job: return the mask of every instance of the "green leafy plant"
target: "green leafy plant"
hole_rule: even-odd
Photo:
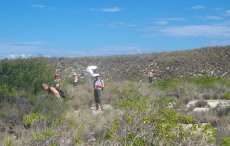
[[[172,145],[187,144],[191,143],[191,138],[195,141],[201,141],[200,137],[201,138],[206,138],[210,140],[206,143],[212,143],[215,139],[215,131],[212,126],[208,126],[204,127],[199,124],[195,124],[198,126],[194,126],[194,120],[190,117],[179,113],[175,110],[169,108],[169,103],[172,102],[172,99],[164,96],[151,99],[150,97],[141,95],[134,86],[129,86],[128,88],[124,88],[121,93],[119,100],[117,100],[115,105],[121,108],[128,109],[125,113],[121,115],[119,119],[114,119],[112,123],[107,127],[112,127],[107,130],[106,137],[108,139],[111,141],[117,141],[123,145]],[[198,127],[196,128],[191,128],[188,131],[185,127],[190,124],[193,127]],[[196,134],[201,128],[203,132],[202,135],[198,136]]]
[[[176,78],[168,78],[170,79],[158,80],[154,83],[154,87],[164,90],[166,90],[172,88],[174,89],[179,85],[180,81]]]
[[[210,88],[214,86],[214,84],[220,81],[220,78],[211,76],[201,76],[197,77],[192,77],[194,78],[188,77],[183,79],[185,82],[192,83],[202,88]]]
[[[36,94],[37,93],[41,90],[41,84],[45,82],[46,83],[52,83],[53,78],[54,68],[48,61],[47,59],[40,57],[42,58],[37,57],[39,58],[20,59],[10,60],[2,60],[0,63],[0,82],[3,83],[1,86],[5,86],[10,89],[23,90],[29,91]]]
[[[47,129],[41,132],[36,133],[35,131],[33,134],[34,138],[38,141],[43,141],[44,139],[52,137],[54,135],[54,131],[51,129]]]
[[[12,139],[8,139],[6,143],[6,146],[13,146],[13,140]]]
[[[222,145],[223,146],[229,146],[230,144],[230,137],[225,137],[227,138],[223,138],[221,139]]]
[[[49,120],[50,119],[41,113],[31,113],[23,117],[23,121],[24,125],[28,126],[32,126],[36,124],[37,124],[37,123],[42,121],[47,123]]]
[[[223,95],[223,99],[230,100],[230,92],[228,92]]]

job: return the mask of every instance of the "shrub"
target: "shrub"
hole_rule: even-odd
[[[5,112],[1,111],[0,112],[0,118],[4,118],[5,116]]]
[[[230,92],[228,92],[223,95],[223,99],[230,100]]]
[[[220,79],[220,83],[229,87],[230,87],[230,79],[228,78],[223,78],[225,77],[221,78]]]
[[[1,81],[0,88],[0,110],[4,112],[5,122],[8,119],[14,120],[21,123],[22,117],[30,112],[40,113],[54,117],[60,114],[59,112],[64,108],[60,108],[59,104],[54,104],[54,100],[49,98],[38,95],[42,90],[41,85],[42,83],[46,83],[50,84],[53,83],[54,66],[45,58],[39,57],[37,58],[21,59],[9,60],[5,59],[0,61],[0,83]],[[30,123],[25,123],[28,124]]]
[[[222,141],[222,146],[229,146],[230,144],[230,137],[225,137],[227,138],[222,138],[221,143]]]
[[[214,86],[214,84],[218,82],[219,80],[220,82],[220,78],[211,76],[201,76],[197,77],[187,77],[183,78],[184,81],[190,83],[192,83],[200,87],[205,88],[210,88]]]
[[[158,80],[156,81],[153,86],[160,89],[165,90],[169,89],[173,89],[177,88],[180,82],[180,80],[176,78],[168,78],[170,79]]]
[[[38,141],[42,141],[47,138],[49,138],[54,135],[54,131],[51,129],[47,129],[43,131],[38,133],[33,133],[34,138]]]
[[[183,115],[174,110],[169,108],[168,106],[172,99],[165,97],[159,97],[153,100],[153,99],[147,96],[144,96],[137,92],[137,88],[136,90],[135,87],[129,86],[129,88],[124,88],[121,94],[121,98],[118,99],[115,104],[122,108],[126,107],[127,110],[117,118],[114,119],[107,127],[109,127],[104,137],[111,141],[115,141],[123,145],[176,145],[183,144],[181,145],[192,144],[196,144],[191,141],[202,141],[202,139],[208,139],[206,144],[215,142],[215,131],[211,125],[204,127],[198,124],[191,126],[191,130],[187,130],[183,128],[185,126],[189,124],[194,122],[192,118],[188,116]],[[195,133],[200,130],[203,133],[199,135],[191,133]]]
[[[219,117],[223,116],[227,116],[230,112],[230,107],[221,107],[223,108],[219,108],[217,111],[217,116]]]
[[[31,58],[27,59],[23,59],[7,60],[2,60],[0,63],[0,78],[1,86],[8,88],[9,90],[13,89],[20,90],[24,90],[35,94],[39,92],[41,89],[41,85],[43,82],[48,83],[52,83],[53,78],[54,68],[48,61],[47,59],[43,58]]]
[[[200,100],[195,103],[195,107],[200,107],[198,108],[203,107],[207,106],[207,101],[201,100]]]
[[[39,122],[46,123],[48,122],[48,118],[44,115],[40,113],[32,113],[30,114],[29,114],[23,117],[23,122],[25,126],[29,127],[35,125]]]
[[[13,146],[13,140],[12,139],[8,139],[6,143],[6,146]]]

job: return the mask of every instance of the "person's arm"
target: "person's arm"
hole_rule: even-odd
[[[101,87],[104,88],[104,82],[105,81],[101,80]]]

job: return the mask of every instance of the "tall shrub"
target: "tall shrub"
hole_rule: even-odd
[[[0,88],[4,88],[13,89],[26,91],[31,93],[34,94],[38,93],[41,89],[41,85],[43,82],[47,83],[51,83],[53,79],[54,67],[50,64],[46,58],[38,57],[39,58],[20,59],[10,60],[6,59],[1,61],[0,64],[0,84],[1,82]]]

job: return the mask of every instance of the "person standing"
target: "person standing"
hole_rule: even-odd
[[[61,97],[65,98],[66,94],[65,92],[61,87],[61,82],[60,73],[55,73],[55,77],[53,87],[57,89],[56,90],[60,93]]]
[[[60,78],[60,73],[55,73],[54,82],[53,86],[56,88],[59,88],[60,86],[61,79]]]
[[[93,83],[94,95],[96,106],[96,110],[100,109],[99,108],[99,104],[102,111],[103,110],[104,110],[100,100],[101,98],[101,91],[103,90],[104,86],[104,82],[101,78],[99,74],[95,77],[95,79]]]
[[[77,73],[75,71],[73,74],[73,86],[74,88],[77,87],[78,79]]]
[[[154,71],[153,69],[150,69],[147,74],[149,82],[150,83],[154,82],[153,81]]]

